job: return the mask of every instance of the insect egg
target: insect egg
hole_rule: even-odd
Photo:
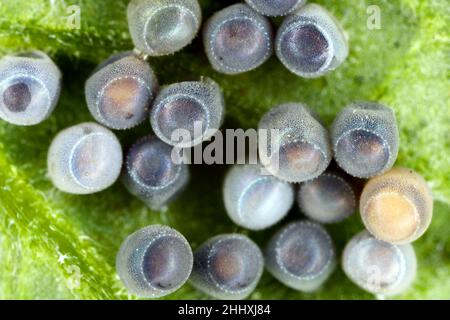
[[[208,21],[204,29],[204,46],[209,60],[212,66],[216,71],[227,74],[237,74],[252,70],[258,67],[270,58],[273,52],[273,31],[270,21],[245,4],[235,4],[224,9],[213,15]]]
[[[258,130],[267,132],[267,139],[259,139],[259,154],[261,161],[267,170],[276,177],[289,182],[303,182],[317,177],[325,171],[330,163],[332,158],[331,147],[329,141],[328,131],[322,125],[309,108],[301,104],[290,103],[281,105],[274,108],[265,115],[260,122]]]
[[[152,298],[157,298],[162,297],[174,292],[182,286],[188,279],[192,269],[193,261],[193,254],[190,246],[187,240],[177,231],[169,227],[160,225],[152,225],[139,230],[128,237],[121,246],[116,258],[116,271],[123,283],[130,293],[134,294],[141,297]]]
[[[334,17],[326,10],[322,7],[316,4],[307,4],[291,14],[284,20],[277,33],[275,43],[276,53],[279,59],[285,66],[290,71],[299,76],[306,78],[315,78],[320,77],[333,70],[343,63],[348,54],[348,45],[343,30]]]
[[[220,88],[217,83],[210,79],[205,79],[198,82],[183,82],[170,85],[161,90],[154,103],[150,117],[153,130],[160,139],[168,144],[180,147],[191,147],[199,144],[212,137],[222,124],[224,115],[224,99]]]
[[[188,165],[177,162],[182,159],[173,158],[173,148],[153,136],[147,136],[139,140],[131,147],[126,156],[123,175],[124,184],[131,193],[139,198],[151,208],[155,210],[161,209],[167,204],[175,199],[181,192],[187,184],[189,177]]]
[[[129,5],[127,13],[129,28],[133,42],[137,49],[151,56],[162,56],[172,54],[180,50],[191,43],[197,34],[201,25],[202,15],[200,6],[197,0],[132,0]]]
[[[85,87],[85,91],[88,107],[92,115],[97,121],[110,128],[115,129],[128,129],[134,127],[145,120],[148,116],[150,104],[155,96],[158,86],[157,80],[150,66],[131,52],[125,52],[111,57],[101,65],[97,69],[94,73],[87,81]]]
[[[401,245],[395,245],[376,239],[365,230],[352,238],[346,246],[343,255],[342,261],[343,269],[347,276],[358,286],[371,293],[389,296],[401,293],[409,287],[415,278],[417,266],[416,257],[413,247],[409,244]]]
[[[288,14],[299,8],[301,6],[305,4],[306,0],[245,0],[245,2],[255,10],[262,14],[266,16],[283,16]]]
[[[194,265],[190,281],[192,285],[201,291],[217,299],[237,300],[246,298],[253,292],[258,283],[263,271],[263,257],[261,252],[257,245],[251,240],[245,236],[237,234],[226,234],[217,236],[212,238],[199,247],[194,253]]]
[[[433,210],[433,201],[431,192],[426,182],[423,177],[411,170],[404,168],[395,168],[382,175],[374,178],[369,181],[363,190],[360,201],[360,209],[362,220],[368,231],[372,233],[377,239],[396,244],[401,244],[413,242],[423,235],[431,223]]]
[[[355,191],[350,182],[341,174],[329,171],[324,173],[315,179],[301,184],[297,195],[299,208],[307,217],[320,223],[336,223],[348,217],[356,211],[357,203]]]
[[[350,175],[361,178],[368,178],[382,173],[390,169],[394,164],[397,158],[399,143],[399,134],[396,120],[394,112],[389,108],[378,103],[364,102],[358,102],[346,107],[336,118],[332,126],[331,135],[335,158],[339,166]]]
[[[296,290],[306,292],[311,292],[317,290],[329,277],[333,271],[336,265],[336,261],[335,250],[331,238],[325,229],[318,224],[307,221],[297,221],[289,224],[281,228],[270,240],[265,252],[266,267],[271,274],[281,282],[287,286]]]
[[[62,131],[56,136],[51,144],[48,154],[48,169],[49,175],[55,186],[59,189],[65,192],[75,194],[89,194],[101,191],[109,187],[116,181],[120,174],[122,163],[122,148],[117,138],[112,132],[100,125],[93,123],[83,123],[78,125],[70,127]]]
[[[292,206],[294,201],[294,190],[293,186],[274,177],[269,175],[262,175],[262,167],[259,165],[235,165],[229,172],[225,180],[223,191],[225,206],[229,216],[236,224],[245,228],[253,230],[260,230],[268,228],[278,222],[285,217]]]
[[[0,59],[0,118],[12,124],[26,126],[35,125],[47,119],[53,111],[59,99],[61,88],[62,75],[59,69],[56,65],[45,53],[38,51],[33,51],[12,55],[8,55]]]

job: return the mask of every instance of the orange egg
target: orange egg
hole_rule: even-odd
[[[433,205],[433,200],[431,192],[424,178],[412,170],[404,168],[395,168],[382,175],[374,178],[369,181],[363,190],[360,201],[360,210],[362,219],[367,229],[377,238],[395,244],[401,244],[413,242],[422,236],[430,225],[432,219]]]

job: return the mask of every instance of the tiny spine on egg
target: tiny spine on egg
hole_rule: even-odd
[[[222,91],[219,85],[213,79],[205,78],[200,81],[194,81],[177,83],[164,87],[156,98],[153,105],[150,116],[150,121],[153,131],[161,140],[170,145],[184,148],[193,147],[211,138],[219,129],[223,122],[225,111],[225,103]]]
[[[277,231],[270,239],[265,251],[266,268],[274,277],[287,286],[293,289],[304,292],[313,292],[317,290],[328,280],[337,265],[335,249],[331,238],[327,231],[320,224],[306,220],[292,222],[286,225]]]
[[[122,181],[129,192],[144,202],[150,208],[154,210],[160,210],[173,201],[179,196],[186,187],[190,176],[188,166],[182,162],[180,158],[173,158],[173,147],[165,143],[154,136],[147,136],[138,140],[127,152],[122,177]]]
[[[0,118],[14,125],[29,126],[38,124],[45,120],[50,116],[57,104],[59,99],[62,83],[62,75],[57,65],[52,61],[50,57],[43,52],[39,51],[31,51],[11,55],[7,55],[0,59]]]
[[[104,127],[95,123],[87,123],[79,124],[68,128],[62,131],[53,139],[48,152],[47,162],[49,175],[55,187],[65,192],[75,194],[90,194],[102,191],[111,186],[119,177],[122,165],[122,148],[118,139],[111,131]]]
[[[315,78],[323,76],[339,67],[346,59],[349,51],[346,36],[342,28],[335,17],[324,8],[316,4],[306,4],[285,18],[277,33],[275,43],[275,50],[279,59],[288,70],[301,77],[308,78]]]
[[[172,293],[179,289],[188,279],[192,271],[193,259],[192,249],[184,236],[176,230],[167,226],[159,225],[152,225],[139,230],[127,237],[121,246],[116,257],[116,270],[119,277],[129,292],[140,297],[151,298],[159,298]]]
[[[131,0],[128,6],[127,14],[129,29],[132,39],[137,50],[151,56],[162,56],[172,54],[182,49],[191,43],[196,36],[201,26],[202,16],[201,8],[197,0]]]
[[[86,82],[85,87],[85,94],[88,107],[90,112],[95,119],[102,124],[112,129],[121,130],[129,129],[134,127],[141,123],[148,117],[150,106],[158,90],[158,82],[154,73],[150,65],[132,52],[123,52],[112,56],[98,67]]]
[[[203,31],[203,38],[205,50],[208,58],[213,68],[218,72],[231,75],[243,73],[255,69],[267,61],[273,55],[273,29],[269,20],[245,4],[236,4],[225,8],[220,11],[215,13],[206,23]]]
[[[382,175],[371,179],[364,188],[361,196],[360,205],[360,211],[363,222],[367,229],[377,238],[390,243],[397,244],[403,244],[410,243],[420,238],[426,231],[431,224],[433,212],[433,197],[431,191],[423,177],[412,170],[405,168],[394,168]]]
[[[226,209],[231,220],[240,226],[252,230],[261,230],[266,229],[274,225],[283,219],[292,207],[294,202],[294,188],[291,184],[277,179],[271,175],[263,174],[263,167],[260,165],[235,165],[228,173],[225,179],[223,190],[223,196]]]
[[[262,275],[264,262],[262,254],[258,246],[250,239],[244,235],[236,234],[226,234],[213,237],[200,246],[194,253],[194,264],[190,282],[195,288],[216,299],[233,300],[239,300],[247,298],[255,289]]]
[[[329,136],[328,132],[316,115],[306,105],[297,103],[289,103],[277,106],[263,116],[259,124],[258,130],[267,130],[267,141],[259,140],[259,155],[261,162],[270,173],[276,177],[282,180],[293,183],[298,183],[310,180],[315,178],[322,174],[328,167],[332,159],[332,154]],[[272,137],[274,130],[278,130],[277,137]],[[276,144],[266,142],[275,140]]]

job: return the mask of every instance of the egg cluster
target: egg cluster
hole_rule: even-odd
[[[278,281],[295,290],[307,292],[316,290],[329,278],[337,264],[337,254],[330,235],[322,225],[340,222],[359,210],[366,229],[349,241],[343,253],[342,266],[349,278],[362,288],[375,294],[391,295],[400,293],[412,283],[416,269],[416,259],[411,243],[424,234],[431,222],[433,205],[431,193],[424,179],[412,170],[393,167],[398,155],[399,137],[396,118],[392,109],[379,103],[357,102],[346,107],[338,115],[330,128],[326,128],[316,114],[305,104],[289,103],[276,106],[261,118],[258,129],[279,132],[276,146],[259,143],[260,164],[236,165],[227,174],[223,188],[224,205],[230,218],[237,226],[254,231],[268,229],[285,218],[295,203],[308,219],[291,222],[281,227],[272,237],[263,251],[249,238],[240,234],[219,235],[208,240],[193,252],[188,241],[177,231],[167,226],[152,225],[135,232],[124,241],[117,255],[116,270],[125,287],[133,294],[143,297],[157,298],[172,293],[189,280],[194,287],[217,299],[245,299],[256,287],[265,267]],[[187,185],[189,178],[189,165],[174,160],[174,147],[181,144],[174,132],[182,128],[192,137],[180,145],[189,149],[209,139],[221,127],[225,114],[224,96],[219,85],[213,79],[176,83],[161,88],[148,59],[175,53],[191,43],[202,27],[202,13],[198,0],[131,0],[127,12],[129,27],[135,50],[114,55],[98,66],[86,82],[85,95],[88,109],[98,123],[82,123],[61,131],[52,141],[48,154],[48,173],[56,188],[71,194],[92,194],[109,188],[120,176],[127,189],[152,209],[159,210],[175,199]],[[203,39],[206,55],[213,69],[224,74],[238,74],[252,70],[263,64],[274,53],[288,70],[304,78],[320,77],[339,67],[349,54],[345,33],[335,18],[321,6],[301,0],[247,0],[214,13],[203,26]],[[0,60],[0,118],[15,125],[35,125],[46,119],[57,104],[61,87],[61,72],[45,53],[35,51],[7,56]],[[140,138],[124,155],[121,145],[112,130],[132,129],[148,119],[155,134]],[[268,17],[286,16],[276,32]],[[195,123],[202,123],[202,131],[196,132]],[[370,179],[360,191],[361,179]]]
[[[330,236],[321,224],[338,223],[355,213],[358,207],[366,230],[357,235],[347,244],[342,257],[342,265],[347,276],[363,289],[378,295],[395,295],[407,289],[414,279],[416,271],[416,258],[411,242],[417,240],[428,228],[431,222],[433,207],[432,195],[424,179],[412,170],[393,167],[398,155],[399,135],[395,115],[389,107],[374,102],[358,102],[349,105],[338,114],[329,130],[323,126],[321,120],[305,104],[284,104],[273,108],[261,120],[259,128],[279,130],[278,146],[275,150],[259,148],[259,152],[267,155],[260,165],[237,165],[228,172],[223,189],[226,210],[231,220],[241,227],[255,231],[266,229],[280,222],[289,213],[296,199],[298,208],[308,219],[292,222],[280,228],[270,240],[265,250],[266,269],[283,284],[299,291],[308,292],[316,290],[328,279],[337,263],[335,247]]]

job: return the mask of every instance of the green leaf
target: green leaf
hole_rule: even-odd
[[[222,166],[194,166],[192,182],[186,193],[165,212],[153,212],[128,194],[120,183],[104,193],[83,197],[64,194],[54,189],[46,175],[46,155],[49,144],[59,130],[83,121],[92,121],[84,100],[83,89],[84,81],[96,64],[114,52],[132,49],[126,23],[126,0],[71,0],[81,8],[81,30],[71,30],[68,0],[16,0],[0,2],[0,53],[36,48],[47,52],[53,56],[65,74],[64,87],[60,103],[50,119],[38,126],[26,128],[0,123],[0,298],[48,298],[117,299],[130,298],[115,275],[114,264],[116,251],[125,237],[137,229],[152,223],[168,224],[180,230],[195,247],[212,235],[225,232],[247,232],[231,224],[225,213],[221,197],[221,184],[226,167]],[[261,116],[275,104],[292,101],[305,102],[317,111],[328,124],[345,105],[356,100],[378,100],[392,106],[397,115],[401,132],[401,145],[398,165],[412,168],[423,174],[430,183],[436,200],[434,220],[426,235],[414,244],[419,260],[418,278],[412,289],[399,298],[450,298],[450,246],[448,221],[450,209],[450,130],[448,61],[449,39],[447,28],[450,23],[447,0],[376,0],[371,2],[343,0],[339,1],[317,1],[329,9],[343,24],[349,36],[351,51],[347,62],[338,70],[325,78],[314,80],[303,80],[291,74],[274,58],[257,70],[240,76],[224,76],[213,72],[208,64],[199,39],[181,53],[169,57],[150,59],[162,84],[208,76],[216,79],[224,88],[227,104],[226,128],[254,128]],[[313,294],[298,293],[284,287],[266,273],[252,298],[321,299],[373,298],[352,284],[339,268],[321,291]],[[352,235],[363,228],[359,218],[355,216],[345,222],[329,228],[340,251]],[[379,30],[369,30],[366,25],[368,4],[380,6],[383,27]],[[150,124],[144,123],[137,130],[118,134],[125,145],[150,132]],[[198,299],[206,297],[186,284],[182,289],[168,298]],[[233,1],[202,0],[205,17]],[[249,234],[262,245],[273,231]],[[301,217],[294,209],[289,219]]]

